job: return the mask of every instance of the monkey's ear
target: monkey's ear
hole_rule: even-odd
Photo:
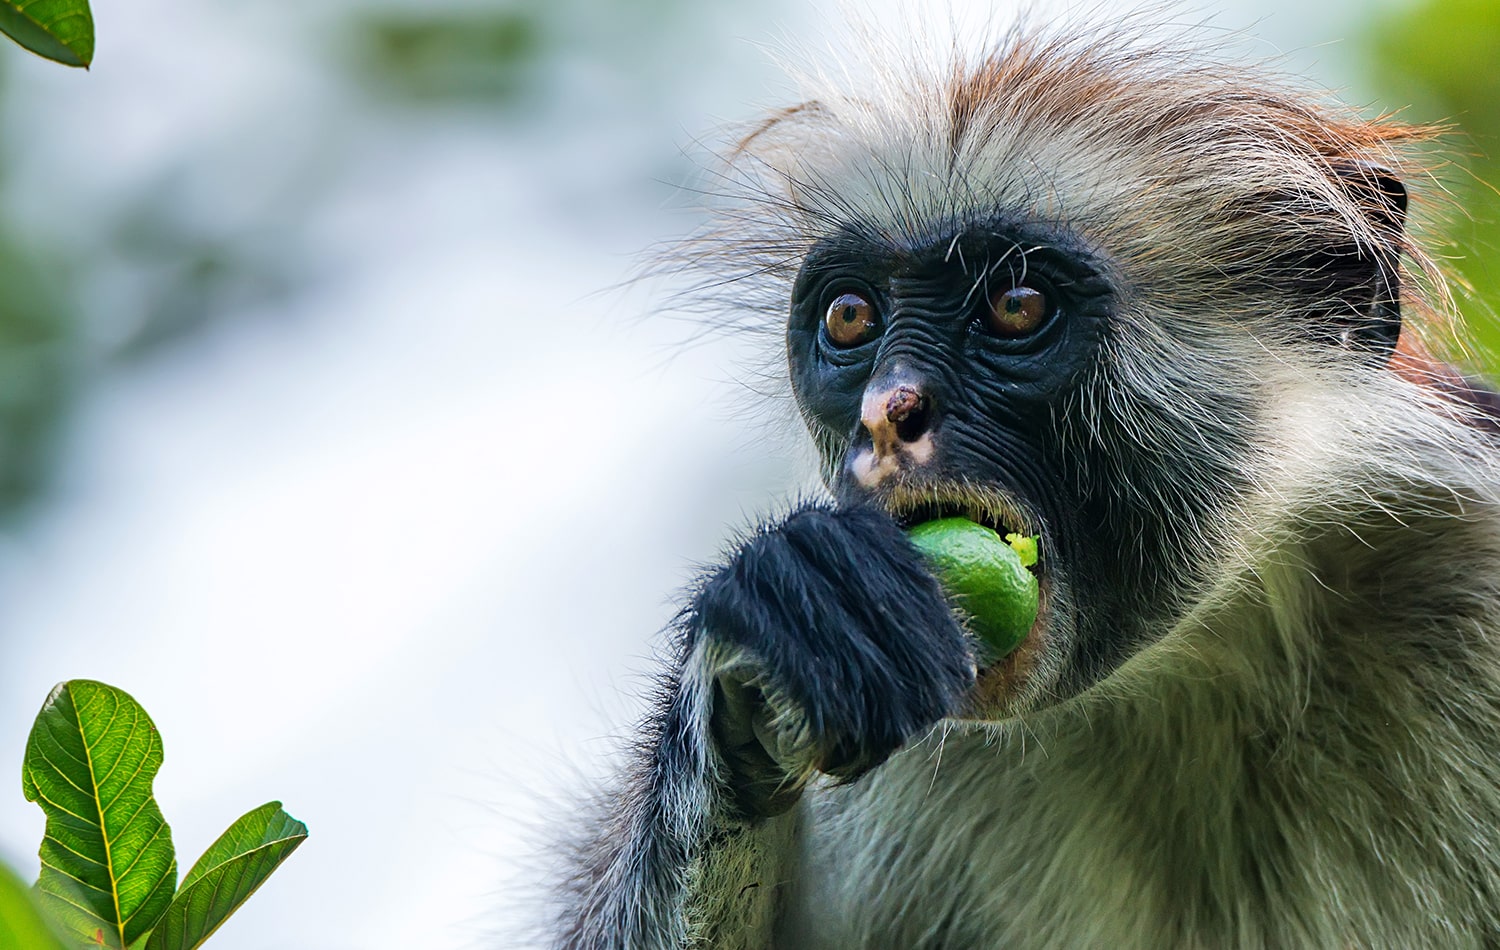
[[[1408,199],[1406,187],[1391,169],[1370,161],[1346,161],[1335,166],[1346,188],[1375,226],[1378,237],[1377,246],[1365,250],[1374,259],[1370,285],[1372,298],[1364,309],[1351,318],[1340,336],[1346,345],[1366,350],[1383,359],[1388,358],[1395,348],[1401,327],[1399,257],[1402,246]]]
[[[1381,226],[1397,236],[1404,229],[1408,200],[1407,190],[1392,169],[1376,163],[1367,161],[1350,161],[1342,165],[1339,170],[1349,189]]]

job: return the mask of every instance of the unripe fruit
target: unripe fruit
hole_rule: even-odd
[[[1036,560],[1036,538],[1009,535],[1005,540],[991,529],[960,516],[924,522],[910,529],[907,536],[922,554],[952,600],[967,616],[968,627],[1000,657],[1010,653],[1021,643],[1035,621],[1039,604],[1038,578],[1027,567]]]

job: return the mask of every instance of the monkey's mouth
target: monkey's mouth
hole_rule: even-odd
[[[883,499],[884,507],[904,530],[925,522],[952,517],[962,517],[988,527],[1003,537],[1014,534],[1030,537],[1041,534],[1039,520],[1032,516],[1006,493],[983,486],[957,485],[928,485],[915,488],[897,487]]]
[[[1007,541],[1017,536],[1029,538],[1041,536],[1039,520],[1030,514],[1006,493],[988,487],[964,485],[927,485],[918,489],[896,488],[884,500],[885,507],[901,527],[908,530],[926,522],[953,517],[964,518],[991,529]],[[1047,554],[1039,549],[1036,563],[1028,568],[1039,578],[1043,602],[1048,588],[1043,567]],[[1039,607],[1038,623],[1046,611]]]
[[[938,502],[927,502],[909,509],[892,512],[894,518],[901,527],[908,530],[926,522],[950,518],[964,518],[989,528],[1002,537],[1010,535],[1032,536],[1036,533],[1028,528],[1025,519],[1008,511],[997,512],[989,508],[975,505]]]
[[[962,517],[993,530],[1003,538],[1009,535],[1039,538],[1037,562],[1029,568],[1038,578],[1038,605],[1035,619],[1021,640],[1004,653],[990,648],[981,637],[976,643],[976,682],[963,710],[955,714],[958,718],[988,720],[1010,716],[1036,693],[1057,663],[1048,657],[1058,646],[1051,642],[1054,585],[1048,565],[1056,553],[1049,551],[1043,521],[1009,493],[998,488],[970,483],[907,483],[890,486],[878,500],[904,530],[939,518]]]

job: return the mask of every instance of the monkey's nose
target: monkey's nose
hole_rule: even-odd
[[[860,424],[870,438],[868,446],[856,441],[846,461],[850,472],[865,488],[873,488],[903,465],[926,463],[933,453],[931,431],[935,418],[935,402],[921,380],[902,374],[871,383],[863,395]]]
[[[916,442],[926,433],[930,411],[930,399],[918,386],[910,383],[902,383],[889,387],[866,391],[862,405],[861,422],[870,435],[878,450],[893,451],[899,444]]]

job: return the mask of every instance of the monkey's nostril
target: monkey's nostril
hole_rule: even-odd
[[[896,423],[896,434],[901,441],[907,443],[914,443],[926,433],[928,425],[928,414],[924,405],[908,415],[903,419]]]
[[[894,426],[897,437],[904,442],[912,442],[921,437],[927,427],[929,402],[926,396],[911,386],[902,385],[892,391],[887,400],[884,408],[886,420]]]

